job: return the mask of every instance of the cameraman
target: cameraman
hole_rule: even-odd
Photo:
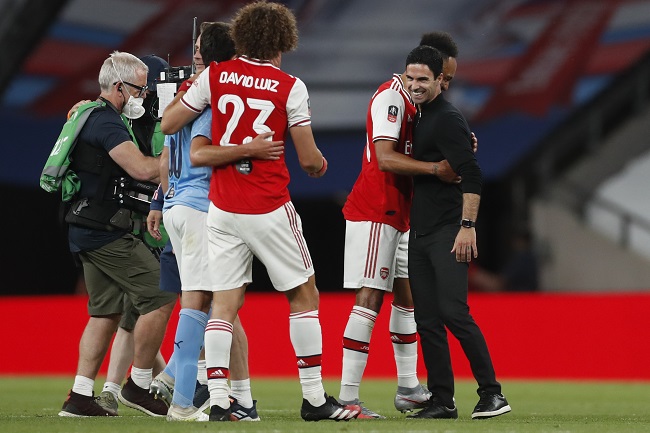
[[[109,411],[118,413],[118,401],[124,380],[133,360],[134,345],[133,332],[139,314],[130,301],[129,296],[125,294],[125,308],[119,326],[112,343],[107,374],[102,390],[97,398],[97,403]],[[160,122],[157,116],[158,99],[157,94],[157,80],[161,73],[169,69],[169,64],[160,57],[151,54],[139,58],[148,66],[147,83],[147,90],[143,105],[145,112],[141,117],[129,120],[137,144],[141,152],[147,156],[160,156],[164,146],[164,136],[160,129]],[[170,248],[164,248],[168,240],[166,234],[159,240],[152,237],[145,229],[143,225],[143,215],[132,214],[134,225],[132,233],[141,239],[145,244],[161,261],[160,289],[180,294],[180,281],[175,257]],[[159,351],[153,367],[153,377],[160,373],[166,366],[165,360]],[[161,265],[172,262],[168,267]]]
[[[120,395],[120,401],[150,415],[165,415],[167,410],[165,404],[150,397],[148,389],[152,379],[152,367],[163,337],[177,295],[159,291],[159,263],[139,239],[130,234],[130,211],[123,208],[111,193],[111,178],[125,177],[143,181],[155,180],[158,176],[158,159],[143,155],[133,141],[132,132],[119,115],[134,119],[143,115],[142,99],[147,89],[147,66],[132,54],[115,51],[103,64],[99,74],[100,94],[98,101],[104,104],[94,110],[80,132],[71,167],[75,170],[81,181],[80,199],[74,202],[66,219],[69,223],[69,240],[71,252],[77,254],[82,264],[89,297],[88,310],[90,317],[80,341],[77,373],[71,392],[58,415],[63,416],[110,416],[114,414],[98,405],[93,396],[94,381],[120,319],[126,292],[141,316],[134,329],[135,351],[132,372]]]

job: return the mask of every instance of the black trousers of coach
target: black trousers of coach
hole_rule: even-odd
[[[478,393],[501,393],[501,385],[496,380],[494,369],[484,336],[470,314],[467,301],[468,289],[468,264],[456,262],[455,253],[450,253],[460,226],[454,224],[445,226],[431,233],[418,233],[411,229],[409,243],[409,277],[414,304],[415,317],[428,376],[428,387],[438,401],[448,407],[454,407],[454,381],[446,328],[458,339],[478,384]]]

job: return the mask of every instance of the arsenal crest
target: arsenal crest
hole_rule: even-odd
[[[386,267],[382,267],[380,270],[380,275],[383,280],[385,280],[388,278],[389,274],[389,269]]]

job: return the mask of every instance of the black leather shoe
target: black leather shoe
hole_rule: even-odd
[[[407,418],[416,419],[458,419],[458,414],[456,406],[449,408],[435,399],[436,398],[432,398],[429,405],[424,409],[414,414],[406,416]]]
[[[479,401],[475,407],[472,414],[472,419],[482,419],[494,417],[512,411],[505,397],[501,394],[481,394]]]

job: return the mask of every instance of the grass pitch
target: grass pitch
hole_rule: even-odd
[[[410,420],[393,408],[393,399],[396,386],[394,381],[364,380],[360,395],[369,408],[386,416],[387,420],[356,420],[348,422],[321,421],[316,423],[307,423],[301,420],[299,413],[301,398],[298,380],[252,380],[253,394],[258,401],[258,411],[263,421],[254,423],[170,423],[164,419],[148,417],[134,410],[120,406],[120,418],[64,418],[57,415],[73,381],[73,377],[0,377],[0,432],[17,433],[141,433],[245,432],[257,433],[300,432],[318,433],[323,432],[368,432],[493,433],[599,433],[650,432],[650,383],[589,382],[503,381],[503,390],[514,411],[502,416],[486,420],[471,420],[471,412],[478,399],[473,382],[461,381],[457,383],[456,400],[459,412],[459,420]],[[331,395],[338,396],[339,382],[326,381],[325,388]],[[100,379],[95,383],[98,391],[104,379]]]

